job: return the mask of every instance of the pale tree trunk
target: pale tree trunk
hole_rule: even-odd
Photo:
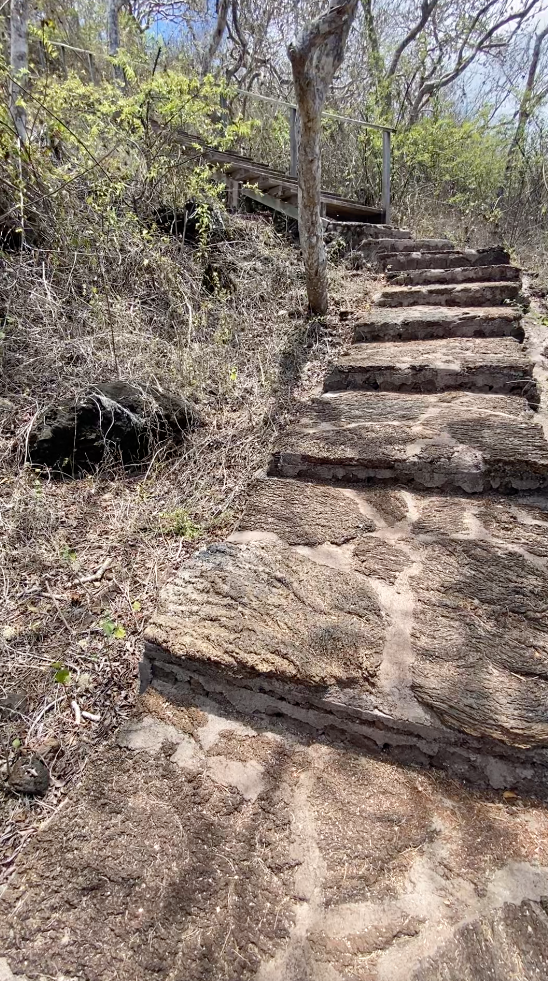
[[[201,72],[202,78],[209,73],[215,56],[221,43],[227,24],[229,5],[229,0],[218,0],[217,11],[217,19],[215,28],[213,32],[207,49],[202,60]]]
[[[528,122],[536,107],[546,95],[546,91],[535,94],[535,84],[543,43],[548,34],[548,27],[536,36],[525,88],[520,103],[516,128],[509,148],[505,170],[505,188],[508,192],[516,162],[523,143]]]
[[[321,217],[321,116],[328,90],[335,74],[342,64],[348,34],[356,12],[358,0],[347,0],[341,3],[331,0],[328,10],[304,29],[288,49],[292,69],[298,109],[297,139],[299,236],[305,269],[309,311],[316,316],[326,314],[328,307],[327,274],[327,261],[323,238],[323,227]]]
[[[10,110],[19,139],[24,143],[27,137],[26,126],[26,112],[24,106],[19,103],[23,95],[19,82],[24,86],[27,82],[28,64],[28,0],[11,0],[10,21],[10,68],[12,79],[10,85]]]
[[[120,0],[107,0],[107,31],[108,53],[111,58],[117,58],[119,51],[120,43],[119,20],[119,16],[121,4]],[[123,73],[119,65],[114,65],[114,74],[117,79],[123,80]]]

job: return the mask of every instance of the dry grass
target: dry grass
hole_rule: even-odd
[[[5,876],[29,835],[54,811],[77,780],[95,746],[102,743],[134,706],[143,627],[154,608],[159,588],[197,548],[228,533],[236,524],[250,478],[265,467],[277,427],[298,411],[298,402],[319,386],[327,363],[346,338],[347,328],[337,315],[337,306],[360,305],[368,288],[365,278],[332,269],[333,317],[321,325],[306,323],[302,273],[298,255],[262,218],[248,216],[227,219],[225,240],[205,250],[193,250],[165,237],[142,243],[133,238],[104,255],[98,270],[86,255],[65,252],[7,256],[3,259],[4,302],[7,314],[0,429],[0,559],[2,578],[0,621],[0,697],[19,692],[25,699],[20,711],[5,711],[0,722],[4,774],[20,752],[40,752],[50,771],[52,785],[44,798],[17,797],[6,791],[2,799],[0,858]],[[163,389],[187,394],[196,402],[206,423],[175,456],[160,446],[143,471],[132,475],[115,464],[78,481],[59,482],[25,466],[24,451],[30,426],[43,409],[58,398],[83,391],[93,382],[110,380],[118,374],[127,381],[151,382]],[[203,271],[213,261],[228,287],[211,295],[202,287]]]

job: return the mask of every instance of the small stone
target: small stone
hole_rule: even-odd
[[[36,748],[36,755],[42,759],[48,755],[53,754],[60,749],[60,741],[55,737],[49,737]]]
[[[50,777],[48,769],[38,756],[34,755],[26,757],[20,757],[10,770],[7,783],[12,791],[19,794],[36,795],[43,795],[47,790],[50,783]]]

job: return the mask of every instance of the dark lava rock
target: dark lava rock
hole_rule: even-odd
[[[36,795],[43,795],[47,790],[50,783],[50,777],[48,769],[38,756],[22,756],[15,763],[10,771],[7,782],[12,791],[19,794]]]
[[[0,697],[0,721],[16,718],[21,715],[24,715],[27,709],[27,698],[25,692],[15,691]]]
[[[189,401],[182,397],[160,392],[156,389],[136,386],[120,381],[109,383],[97,385],[74,400],[65,400],[49,409],[37,423],[30,436],[28,453],[31,464],[49,468],[55,472],[75,476],[88,472],[106,459],[116,459],[126,464],[145,460],[155,445],[168,441],[176,444],[182,442],[188,430],[199,422],[195,409]]]

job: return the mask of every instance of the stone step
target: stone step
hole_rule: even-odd
[[[520,282],[475,282],[473,283],[463,283],[429,284],[413,286],[386,286],[375,298],[375,304],[380,307],[405,307],[427,305],[457,307],[492,306],[501,306],[506,303],[519,302],[521,287]]]
[[[356,482],[383,485],[399,484],[422,489],[427,488],[478,493],[494,490],[504,493],[548,487],[548,446],[541,427],[535,423],[535,414],[522,398],[498,395],[480,395],[458,392],[431,395],[354,392],[326,394],[314,400],[303,418],[286,433],[272,459],[272,475],[311,480]]]
[[[406,272],[388,271],[386,277],[390,285],[407,286],[425,285],[441,283],[504,282],[521,282],[521,271],[518,267],[511,265],[493,265],[491,266],[478,266],[458,267],[446,269],[431,269],[433,268],[410,270]]]
[[[324,391],[340,391],[349,389],[371,391],[440,392],[450,390],[461,390],[522,396],[533,405],[539,405],[539,394],[533,376],[533,365],[518,342],[511,338],[450,338],[450,339],[388,343],[361,343],[353,345],[348,353],[342,356],[327,375],[324,386]]]
[[[357,317],[354,322],[354,341],[381,341],[416,340],[447,337],[483,337],[510,336],[522,341],[524,334],[521,325],[521,312],[514,307],[451,308],[424,306],[417,306],[408,308],[373,308],[361,318]]]
[[[379,256],[391,255],[395,253],[409,253],[426,252],[439,253],[447,251],[451,252],[454,251],[454,245],[449,239],[404,239],[380,238],[370,242],[364,243],[363,250],[367,248],[368,254],[374,253]]]
[[[145,631],[145,674],[159,690],[187,704],[189,693],[214,696],[252,716],[261,711],[303,722],[326,735],[342,731],[366,752],[391,751],[417,763],[452,769],[452,777],[468,777],[513,787],[515,778],[532,794],[547,789],[548,739],[548,625],[545,614],[548,585],[548,498],[471,498],[363,488],[328,487],[299,481],[268,479],[254,485],[241,526],[228,543],[215,543],[187,560],[173,581],[163,588],[158,609]],[[519,772],[505,771],[500,757]]]
[[[354,249],[359,248],[363,241],[368,243],[372,240],[385,239],[411,239],[412,235],[408,229],[402,229],[394,226],[361,222],[342,222],[332,221],[326,226],[325,235],[327,241],[332,241],[338,238],[343,238],[347,244]]]
[[[380,254],[376,257],[386,271],[396,271],[420,269],[449,268],[455,268],[479,265],[498,265],[509,264],[510,260],[509,252],[501,248],[491,248],[475,250],[447,250],[443,249],[436,252],[428,250],[423,253],[419,250],[412,251],[408,254],[403,252],[397,255],[388,250]]]

